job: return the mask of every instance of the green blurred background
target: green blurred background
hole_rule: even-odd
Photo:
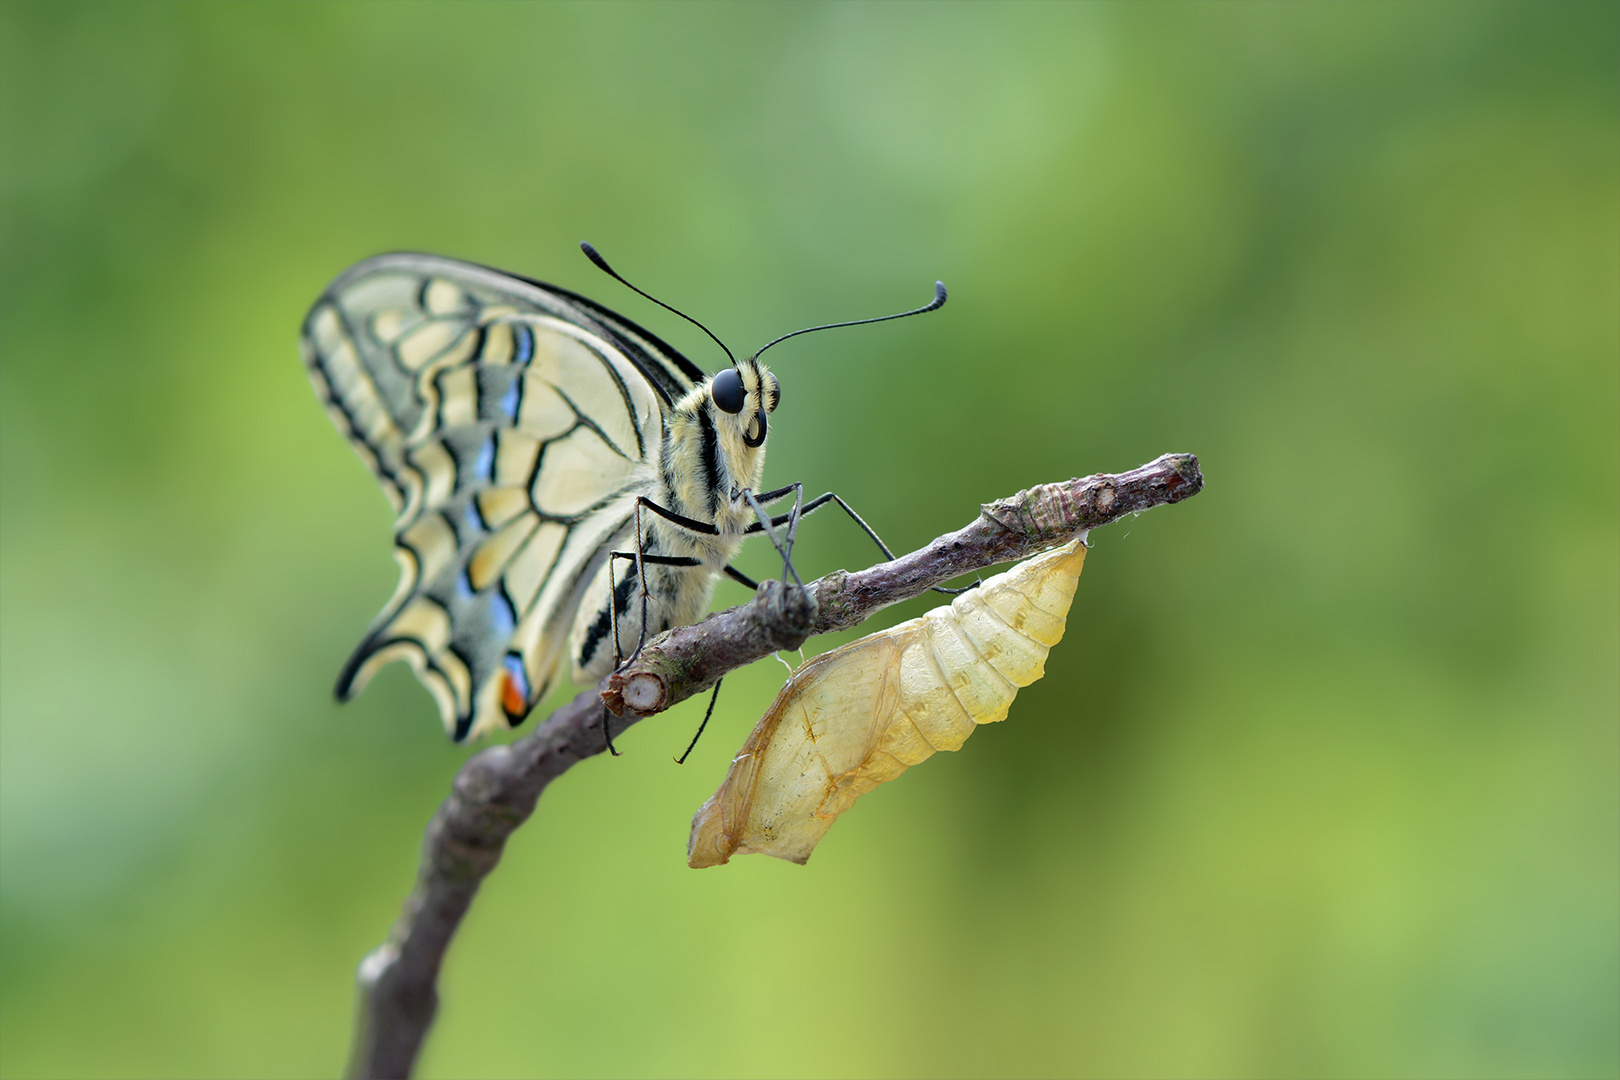
[[[342,1068],[356,961],[384,935],[412,881],[421,829],[468,751],[444,740],[431,699],[399,665],[344,708],[330,700],[332,677],[394,584],[386,503],[310,394],[294,344],[302,312],[338,270],[379,250],[422,249],[485,262],[585,291],[667,335],[712,371],[714,347],[590,268],[575,243],[590,238],[634,281],[699,315],[738,348],[805,324],[913,306],[943,277],[952,303],[930,318],[803,339],[774,354],[784,387],[766,478],[840,491],[898,547],[913,547],[1023,486],[1195,451],[1209,480],[1199,498],[1098,532],[1065,640],[1004,723],[862,800],[803,868],[755,856],[703,873],[684,867],[687,824],[785,674],[769,660],[728,681],[716,721],[686,768],[670,763],[702,714],[693,702],[624,736],[624,759],[588,761],[555,785],[489,882],[450,955],[423,1076],[756,1075],[1614,1076],[1620,1056],[1620,6],[1594,5],[1118,6],[6,5],[0,10],[0,1070],[7,1076],[324,1076]],[[806,576],[873,560],[852,526],[818,516],[799,550]]]

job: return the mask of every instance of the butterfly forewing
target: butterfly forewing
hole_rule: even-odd
[[[350,697],[387,661],[405,659],[433,693],[448,729],[459,739],[516,722],[546,692],[585,589],[633,528],[634,497],[647,491],[658,460],[667,407],[703,376],[697,368],[647,331],[572,293],[470,264],[422,255],[388,255],[360,263],[335,280],[305,321],[302,346],[312,380],[334,420],[378,478],[398,514],[394,529],[401,584],[339,677],[338,694]]]

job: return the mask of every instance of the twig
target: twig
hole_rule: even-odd
[[[557,709],[526,738],[480,751],[465,763],[426,831],[417,883],[385,942],[362,961],[358,970],[359,1010],[349,1076],[372,1078],[409,1076],[438,1006],[436,982],[445,951],[484,877],[495,868],[508,837],[530,816],[543,789],[572,765],[605,749],[601,719],[604,700],[621,716],[617,731],[707,688],[727,672],[778,650],[798,648],[809,636],[856,626],[882,607],[923,594],[930,586],[996,563],[1023,558],[1129,514],[1190,497],[1204,484],[1195,456],[1174,454],[1119,475],[1100,475],[1036,487],[983,507],[976,521],[912,553],[854,574],[839,570],[803,587],[766,582],[750,602],[655,638],[634,663]]]
[[[780,649],[795,649],[809,636],[855,627],[881,608],[916,596],[942,582],[996,563],[1025,558],[1125,515],[1187,498],[1201,490],[1203,479],[1193,454],[1172,454],[1120,475],[1097,475],[1032,488],[983,507],[975,522],[901,558],[854,573],[838,570],[804,587],[810,610],[806,613],[788,588],[786,596],[761,595],[753,602],[712,615],[702,622],[670,631],[645,647],[637,660],[609,676],[602,698],[616,715],[645,718],[706,689],[727,672]],[[775,612],[789,612],[794,618],[784,624]]]

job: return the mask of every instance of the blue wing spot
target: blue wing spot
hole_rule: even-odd
[[[487,527],[478,508],[476,498],[470,498],[466,504],[464,513],[466,521],[470,530],[475,533],[486,531]]]
[[[514,424],[517,419],[520,405],[521,389],[521,377],[514,376],[500,399],[500,407],[503,412]]]
[[[532,329],[526,325],[516,323],[513,327],[514,343],[514,363],[525,364],[531,360],[534,354],[534,338]]]
[[[476,593],[471,584],[470,579],[465,569],[456,579],[457,596],[464,600],[470,600],[476,598]]]
[[[494,460],[496,451],[494,438],[492,434],[480,448],[474,464],[474,474],[477,479],[486,482],[492,481]]]
[[[498,590],[490,597],[490,605],[495,634],[501,638],[509,637],[516,627],[515,615],[510,603],[502,592]]]

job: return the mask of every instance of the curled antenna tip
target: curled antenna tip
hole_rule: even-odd
[[[873,318],[825,324],[806,328],[779,336],[760,348],[754,355],[756,359],[768,349],[781,342],[800,335],[823,330],[882,322],[931,312],[943,306],[947,298],[946,286],[940,281],[936,281],[934,299],[925,306],[896,314]]]

